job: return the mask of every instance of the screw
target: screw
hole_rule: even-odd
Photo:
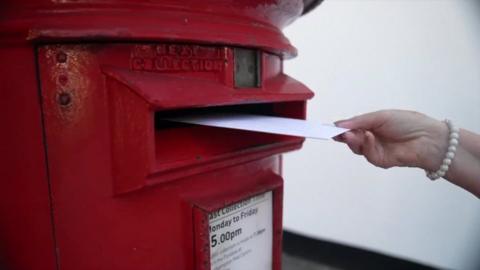
[[[70,94],[65,92],[61,93],[60,93],[58,97],[58,103],[62,106],[69,106],[67,105],[71,104],[72,99]]]
[[[59,52],[56,57],[57,62],[60,63],[65,63],[67,60],[67,54],[63,52]]]

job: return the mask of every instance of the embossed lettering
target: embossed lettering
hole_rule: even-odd
[[[158,45],[137,45],[132,51],[131,60],[131,69],[140,71],[163,72],[218,72],[223,70],[226,58],[221,47],[213,47],[194,45],[160,44]]]

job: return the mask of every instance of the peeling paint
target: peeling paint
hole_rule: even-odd
[[[50,67],[50,79],[56,87],[54,99],[57,104],[55,112],[59,118],[68,123],[73,123],[77,119],[82,118],[83,104],[88,101],[88,89],[91,85],[90,78],[86,75],[88,68],[91,64],[91,60],[92,56],[86,45],[65,46],[61,45],[50,45],[46,47],[45,54],[48,66]],[[69,95],[71,100],[68,105],[61,105],[59,99],[60,95]],[[66,60],[62,61],[58,56],[62,53],[66,55]]]

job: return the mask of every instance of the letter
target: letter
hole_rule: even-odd
[[[207,59],[207,60],[204,61],[205,69],[207,71],[211,71],[213,66],[213,65],[212,61]]]
[[[186,45],[185,45],[181,47],[180,56],[186,58],[191,57],[192,55],[192,48],[190,46]]]
[[[178,59],[172,59],[172,65],[173,63],[172,70],[178,71],[179,69],[180,71],[180,64]]]
[[[214,70],[219,71],[223,70],[223,60],[216,60],[214,63]]]
[[[194,46],[193,46],[192,50],[193,56],[199,57],[197,56],[199,56],[199,52],[201,48],[199,47],[201,46],[196,45]]]
[[[134,70],[143,70],[144,65],[143,60],[142,58],[133,58],[131,61],[131,68]]]
[[[191,63],[187,60],[182,60],[181,63],[181,67],[183,71],[189,71],[191,70],[191,66],[188,64]]]
[[[177,45],[169,45],[168,48],[168,54],[172,56],[176,56],[178,55],[177,52]]]
[[[166,54],[167,50],[166,45],[164,44],[160,44],[162,45],[157,45],[155,49],[157,57],[158,56],[162,56]]]
[[[149,58],[145,58],[144,61],[143,70],[145,70],[149,71],[153,70],[153,59]]]
[[[198,71],[199,69],[198,61],[197,59],[193,59],[189,61],[192,63],[192,70],[194,71]]]

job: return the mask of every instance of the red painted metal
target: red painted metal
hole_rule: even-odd
[[[3,62],[0,66],[0,85],[1,93],[0,104],[1,108],[0,121],[2,126],[0,134],[1,150],[0,180],[1,184],[0,191],[0,269],[38,269],[47,270],[56,269],[55,259],[54,238],[51,220],[51,213],[48,186],[47,169],[43,137],[42,121],[36,75],[35,56],[33,48],[29,46],[10,46],[2,45],[0,49],[0,58]]]
[[[0,9],[0,68],[1,92],[2,154],[0,201],[0,267],[10,269],[209,269],[208,233],[205,222],[208,212],[268,190],[273,190],[274,270],[280,269],[282,202],[281,153],[301,148],[302,138],[165,123],[160,118],[166,114],[218,110],[250,112],[304,119],[306,102],[313,94],[299,82],[283,74],[282,60],[297,53],[280,30],[301,15],[304,3],[298,0],[156,1],[53,1],[14,0],[2,2]],[[234,85],[234,51],[236,45],[259,50],[261,57],[261,85],[257,88],[236,89]]]

